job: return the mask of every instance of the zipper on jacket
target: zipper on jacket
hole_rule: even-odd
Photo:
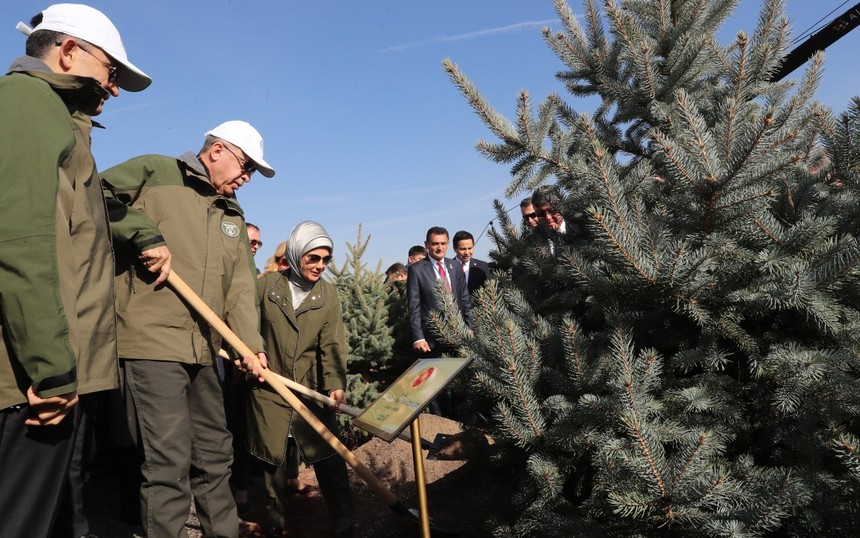
[[[136,270],[133,261],[130,265],[129,276],[129,281],[131,294],[136,294],[135,282],[134,284]]]

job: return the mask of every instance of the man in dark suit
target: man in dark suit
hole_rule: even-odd
[[[549,240],[548,244],[550,251],[555,258],[559,257],[563,248],[578,239],[583,239],[587,237],[586,228],[577,222],[567,223],[560,209],[562,201],[556,186],[543,186],[535,190],[531,198],[537,216],[539,220],[537,231]]]
[[[491,276],[490,268],[487,262],[472,257],[474,246],[474,237],[470,232],[462,230],[455,233],[453,237],[453,245],[459,267],[467,281],[467,287],[470,295],[476,290],[480,288]]]
[[[425,357],[438,357],[447,352],[455,351],[441,341],[435,329],[430,326],[429,319],[432,311],[441,309],[436,297],[437,289],[441,287],[444,293],[451,293],[466,323],[470,322],[471,303],[467,284],[459,264],[444,256],[448,250],[449,238],[447,230],[442,227],[432,227],[427,232],[425,244],[429,257],[408,266],[407,290],[408,312],[413,339],[413,349]]]

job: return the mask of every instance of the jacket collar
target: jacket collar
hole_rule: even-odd
[[[197,182],[205,184],[208,189],[214,191],[207,169],[200,161],[195,153],[191,151],[186,151],[176,159],[184,164],[188,172],[187,176]],[[234,196],[225,196],[216,193],[219,199],[224,201],[230,209],[237,212],[242,216],[244,213]]]
[[[423,261],[428,268],[432,271],[436,271],[437,260],[429,256],[427,256]],[[443,257],[443,259],[441,260],[446,270],[453,270],[453,263],[451,258]]]
[[[93,78],[54,72],[42,60],[25,55],[15,59],[10,66],[7,74],[19,73],[43,80],[57,93],[67,106],[70,113],[81,112],[90,117],[104,98],[110,96],[109,92],[102,87],[97,80]]]
[[[296,317],[301,314],[308,311],[321,308],[326,304],[326,297],[324,288],[319,280],[314,284],[304,301],[300,304],[298,309],[294,310],[292,304],[292,294],[289,282],[289,269],[280,273],[278,277],[266,292],[266,299],[276,304],[282,312],[291,322],[295,323]]]
[[[178,160],[182,162],[197,175],[205,178],[206,182],[210,184],[208,171],[199,160],[194,152],[190,151],[186,151],[178,157]]]

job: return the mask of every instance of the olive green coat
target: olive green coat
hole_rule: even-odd
[[[42,398],[75,391],[82,394],[118,387],[115,315],[113,305],[113,257],[106,208],[90,147],[91,118],[88,113],[104,92],[94,79],[52,72],[43,61],[26,56],[15,61],[9,74],[0,78],[0,232],[0,409],[26,402],[25,392],[31,384]]]
[[[346,388],[346,368],[348,352],[340,302],[333,284],[319,279],[297,310],[293,310],[287,270],[283,273],[274,272],[263,275],[257,282],[261,316],[261,333],[264,339],[270,370],[327,395],[330,391]],[[262,385],[254,385],[246,398],[248,424],[246,444],[249,452],[261,460],[277,465],[282,463],[286,455],[288,436],[291,431],[305,462],[312,463],[335,453],[322,438],[272,390]],[[336,435],[338,431],[334,413],[303,397],[305,403]]]
[[[243,213],[234,196],[219,195],[210,182],[207,171],[192,152],[187,152],[178,158],[156,155],[146,155],[134,158],[104,171],[101,175],[108,199],[124,202],[110,206],[111,229],[117,253],[116,302],[119,356],[123,359],[162,360],[207,366],[212,365],[222,344],[222,337],[168,286],[152,286],[156,276],[143,266],[138,257],[139,252],[165,243],[172,253],[172,268],[205,303],[255,352],[262,351],[263,344],[258,332],[258,316],[255,303],[255,277]]]

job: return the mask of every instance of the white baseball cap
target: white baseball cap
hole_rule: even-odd
[[[151,79],[128,60],[119,32],[113,24],[102,12],[89,6],[78,4],[55,4],[42,11],[42,21],[32,29],[22,22],[18,22],[17,29],[28,36],[33,32],[41,30],[49,30],[59,32],[85,41],[100,48],[118,63],[116,83],[122,89],[132,92],[140,91],[151,85]]]
[[[213,129],[205,133],[206,136],[212,136],[228,142],[238,147],[253,161],[257,168],[263,176],[270,178],[275,175],[275,171],[263,158],[264,143],[262,138],[258,131],[248,123],[243,121],[234,120],[222,123]]]

